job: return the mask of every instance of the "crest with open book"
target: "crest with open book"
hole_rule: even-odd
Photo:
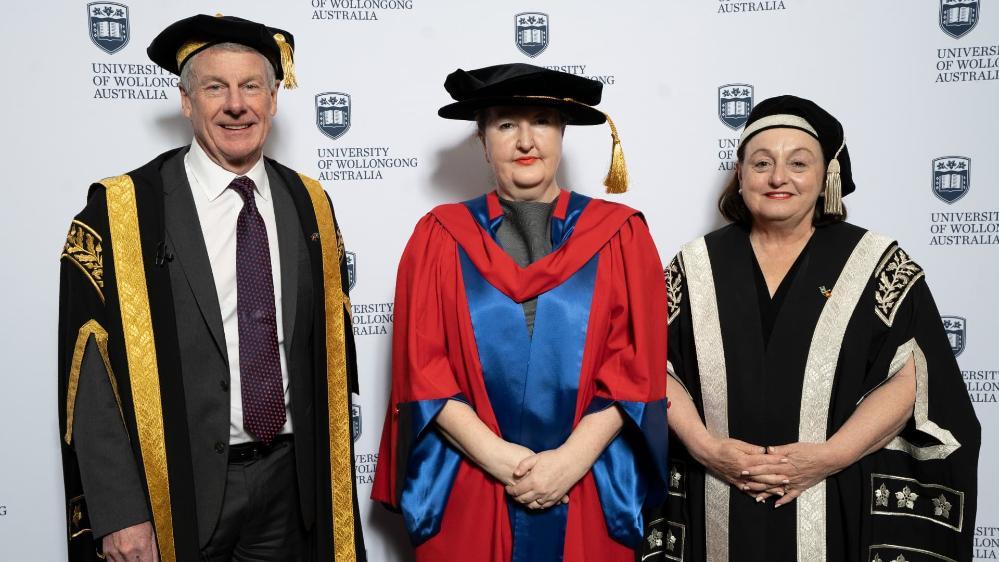
[[[746,84],[726,84],[718,88],[718,116],[723,123],[734,130],[737,130],[745,125],[753,108],[753,98],[754,90],[752,85]]]
[[[940,0],[939,21],[940,28],[947,34],[955,38],[960,38],[972,30],[977,25],[980,8],[979,0]]]
[[[124,4],[109,2],[94,2],[87,5],[89,31],[92,42],[102,50],[109,54],[113,54],[120,50],[128,43],[130,35],[129,22],[129,8]]]
[[[970,188],[970,158],[958,156],[945,156],[932,160],[932,189],[935,196],[946,203],[951,204],[965,196]]]
[[[516,45],[519,50],[532,58],[537,56],[547,48],[549,41],[549,15],[538,12],[526,12],[515,15],[515,25]]]
[[[335,140],[341,137],[350,128],[351,120],[351,98],[349,94],[338,92],[326,92],[315,95],[316,122],[317,126],[322,133],[328,137]]]

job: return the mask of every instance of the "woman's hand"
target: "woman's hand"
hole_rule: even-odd
[[[553,506],[560,502],[568,503],[568,490],[583,477],[590,468],[589,464],[563,446],[557,449],[544,451],[524,459],[514,471],[515,483],[506,487],[506,491],[518,502],[530,509],[545,509]]]
[[[470,460],[505,486],[515,483],[513,472],[521,461],[535,453],[530,449],[504,440],[485,425],[475,412],[467,403],[457,400],[448,400],[437,416],[436,421],[438,427],[445,438]]]
[[[499,439],[497,439],[495,444],[489,447],[485,454],[481,467],[494,478],[506,486],[510,486],[516,483],[517,478],[514,473],[523,461],[535,454],[532,450],[523,446]]]
[[[772,446],[767,448],[769,462],[748,469],[747,479],[752,492],[776,493],[783,496],[775,502],[775,507],[790,503],[805,491],[843,468],[840,452],[828,443],[804,443],[800,442],[781,446]]]
[[[712,473],[736,488],[756,498],[770,487],[757,485],[749,478],[753,469],[773,465],[779,463],[779,457],[768,455],[765,447],[755,445],[731,438],[719,438],[705,434],[698,446],[688,448],[694,457]],[[779,483],[788,477],[780,472],[766,472],[758,471],[757,474],[776,476]],[[764,495],[763,499],[769,496]]]
[[[749,469],[755,466],[771,464],[780,461],[767,456],[765,448],[732,438],[719,438],[712,434],[705,426],[691,398],[680,384],[671,384],[667,386],[671,403],[668,422],[671,432],[677,435],[697,462],[704,466],[710,473],[760,501],[769,496],[765,491],[754,491],[749,488],[751,482],[746,479]]]

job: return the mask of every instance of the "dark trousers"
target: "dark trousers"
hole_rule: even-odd
[[[278,443],[266,456],[243,461],[230,461],[220,519],[208,544],[201,553],[205,562],[287,562],[305,560],[306,536],[299,512],[300,506],[292,441]]]

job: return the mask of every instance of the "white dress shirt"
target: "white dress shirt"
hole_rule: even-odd
[[[245,202],[237,192],[226,188],[237,175],[214,163],[195,139],[184,161],[211,267],[221,312],[230,374],[230,445],[258,440],[244,430],[241,390],[238,319],[237,312],[237,243],[236,222]],[[280,260],[273,201],[263,157],[245,174],[256,185],[255,202],[266,228],[269,246],[276,312],[276,326],[282,379],[285,397],[286,421],[279,433],[291,433],[292,424],[289,406],[289,380],[282,321],[282,294]]]

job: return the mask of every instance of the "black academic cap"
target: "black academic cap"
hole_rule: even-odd
[[[276,79],[282,80],[286,89],[297,87],[293,64],[294,38],[289,32],[234,16],[211,16],[200,14],[173,23],[156,36],[146,50],[151,60],[168,71],[179,75],[182,67],[194,55],[214,45],[228,42],[240,44],[255,49],[271,62],[274,67]]]
[[[856,190],[852,175],[849,153],[846,145],[842,126],[836,118],[812,101],[791,95],[783,95],[763,100],[753,108],[749,116],[740,140],[741,146],[759,132],[774,128],[792,128],[804,131],[818,140],[822,150],[827,167],[826,188],[824,193],[826,214],[842,214],[841,198]]]
[[[569,124],[582,125],[595,125],[604,123],[607,119],[603,112],[592,107],[601,101],[602,83],[579,76],[522,63],[514,63],[493,66],[467,71],[458,69],[447,76],[444,86],[455,102],[440,108],[437,115],[444,118],[463,120],[475,120],[477,111],[490,106],[530,105],[557,107],[569,120]]]
[[[628,174],[616,126],[607,114],[593,107],[601,101],[602,83],[583,77],[522,63],[512,63],[481,68],[468,71],[458,69],[447,76],[444,86],[455,102],[438,109],[439,117],[461,120],[475,120],[477,112],[482,109],[495,106],[545,106],[557,108],[568,120],[568,124],[579,125],[595,125],[609,123],[612,136],[612,155],[609,171],[604,183],[608,193],[621,193],[627,190]]]

